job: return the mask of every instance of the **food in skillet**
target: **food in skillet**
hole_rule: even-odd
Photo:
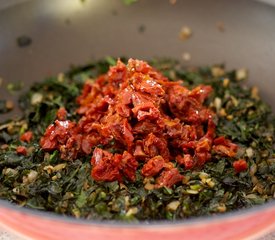
[[[220,66],[186,70],[173,61],[152,61],[151,66],[146,62],[132,59],[115,62],[109,57],[107,62],[101,61],[82,68],[75,69],[68,73],[35,85],[19,100],[25,115],[21,120],[4,123],[0,128],[1,147],[0,160],[0,197],[27,207],[90,219],[112,219],[133,220],[178,219],[224,212],[263,203],[274,198],[274,130],[275,122],[269,107],[260,100],[256,88],[244,87],[241,83],[246,77],[246,72],[242,70],[227,72]],[[109,68],[108,62],[114,65]]]

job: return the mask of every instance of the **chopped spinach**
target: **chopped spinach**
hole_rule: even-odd
[[[143,179],[138,172],[136,182],[127,182],[123,184],[118,182],[96,182],[91,177],[90,155],[73,161],[62,161],[57,150],[49,154],[41,150],[39,146],[39,141],[47,126],[54,121],[57,110],[63,106],[68,110],[68,118],[75,121],[79,116],[74,112],[78,107],[75,100],[79,94],[86,79],[94,79],[99,75],[108,71],[109,66],[115,63],[114,58],[108,57],[106,59],[80,67],[73,67],[68,73],[49,78],[43,82],[33,85],[27,93],[20,97],[19,103],[25,114],[20,121],[10,121],[0,124],[0,197],[28,208],[50,211],[65,215],[88,219],[134,221],[140,220],[181,219],[197,216],[216,214],[264,203],[274,199],[275,183],[275,154],[274,147],[275,119],[271,112],[271,108],[259,98],[254,88],[244,86],[238,77],[237,71],[226,72],[222,66],[205,67],[188,69],[181,67],[176,61],[168,59],[160,60],[154,59],[150,63],[172,81],[182,78],[184,86],[193,87],[200,84],[207,84],[212,86],[214,91],[208,101],[209,106],[218,114],[217,133],[227,137],[239,145],[238,157],[246,159],[249,166],[247,171],[240,173],[235,173],[232,163],[233,159],[213,154],[212,160],[205,164],[202,169],[180,170],[184,177],[183,184],[176,185],[171,188],[164,187],[157,189],[150,188],[150,184],[154,183],[155,179]],[[20,135],[28,130],[33,132],[33,140],[29,143],[20,141]],[[27,156],[16,155],[16,147],[20,145],[26,146],[28,152]],[[123,1],[128,4],[134,1]]]

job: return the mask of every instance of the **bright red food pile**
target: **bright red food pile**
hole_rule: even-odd
[[[231,157],[236,156],[237,146],[223,137],[216,137],[215,131],[214,112],[202,104],[206,99],[213,89],[209,86],[201,85],[191,90],[181,85],[181,81],[172,82],[145,62],[137,60],[130,59],[126,65],[120,61],[105,74],[97,78],[95,82],[87,80],[83,88],[82,93],[77,99],[79,106],[77,113],[82,116],[78,123],[66,120],[66,110],[62,107],[58,112],[56,121],[48,127],[40,142],[42,149],[49,151],[56,149],[60,151],[62,159],[71,160],[83,155],[93,154],[91,159],[92,169],[92,177],[98,181],[123,181],[123,177],[135,182],[137,168],[141,167],[141,172],[144,177],[156,176],[156,187],[166,186],[170,187],[184,178],[175,166],[175,161],[186,169],[203,166],[206,162],[211,160],[211,152]],[[111,153],[114,148],[118,153]]]

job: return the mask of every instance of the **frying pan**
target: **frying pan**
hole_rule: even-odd
[[[141,0],[129,6],[125,5],[122,0],[87,0],[82,3],[78,0],[27,0],[9,1],[1,0],[0,8],[0,76],[3,80],[0,97],[15,101],[20,92],[11,95],[6,89],[9,83],[24,83],[23,92],[35,82],[68,69],[72,65],[78,65],[107,56],[127,56],[142,59],[150,59],[154,57],[170,57],[180,60],[187,66],[208,65],[218,63],[225,63],[228,69],[245,67],[249,69],[249,85],[259,85],[261,96],[275,109],[274,83],[275,79],[275,7],[250,0],[178,0],[174,5],[168,0]],[[113,223],[81,220],[27,209],[23,209],[0,200],[0,224],[30,237],[38,239],[122,239],[185,239],[254,239],[269,233],[274,237],[275,225],[275,201],[264,205],[221,215],[174,222],[169,221],[133,223]],[[189,40],[181,41],[178,36],[180,29],[184,26],[191,27],[193,34]],[[16,40],[24,35],[32,40],[28,46],[19,47]],[[1,116],[1,121],[11,117],[19,116],[20,112],[17,107],[11,113]],[[187,62],[182,59],[182,53],[189,53],[192,59]],[[217,24],[224,24],[224,29],[218,29]]]

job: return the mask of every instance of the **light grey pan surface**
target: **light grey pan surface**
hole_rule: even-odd
[[[174,5],[168,0],[140,0],[136,3],[129,6],[124,5],[122,0],[87,0],[82,4],[80,0],[38,0],[21,0],[19,4],[2,10],[0,16],[0,77],[4,80],[0,92],[1,98],[16,99],[17,95],[11,95],[7,92],[5,87],[8,83],[22,81],[26,89],[31,83],[42,80],[47,76],[53,75],[66,70],[71,65],[83,64],[92,59],[98,59],[108,55],[117,57],[126,56],[144,59],[149,59],[153,57],[169,57],[182,60],[182,54],[188,52],[191,56],[191,60],[185,64],[190,65],[207,65],[215,63],[225,63],[228,69],[247,67],[250,73],[250,85],[258,84],[262,96],[271,104],[275,101],[274,89],[275,75],[275,8],[264,4],[248,0],[203,0],[178,0]],[[182,26],[189,26],[194,34],[188,41],[181,41],[178,36]],[[21,36],[29,36],[32,40],[31,45],[23,48],[18,47],[16,39]],[[217,23],[224,23],[224,31],[218,30]],[[16,115],[16,110],[14,112],[0,117],[5,118]]]

